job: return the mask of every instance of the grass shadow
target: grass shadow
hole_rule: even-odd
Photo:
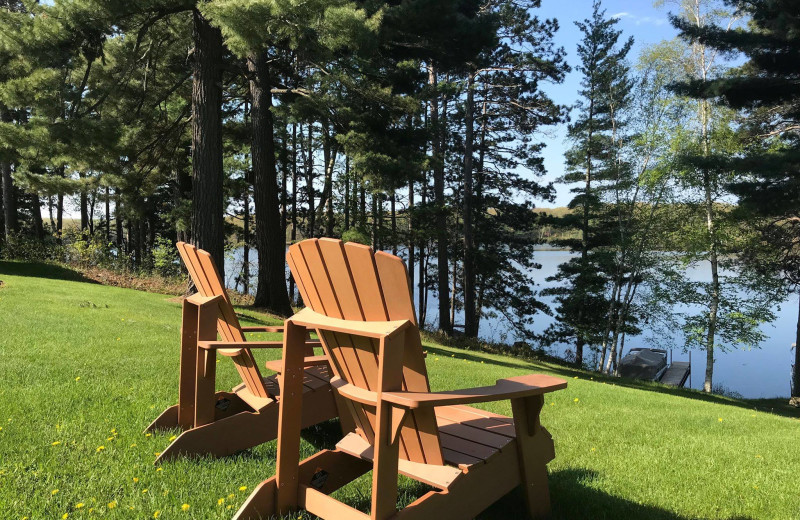
[[[754,410],[791,418],[800,418],[800,409],[790,406],[787,399],[742,399],[712,394],[707,394],[697,390],[668,386],[653,382],[610,376],[578,369],[574,367],[559,364],[551,359],[544,361],[531,359],[508,357],[509,361],[504,361],[482,357],[472,354],[468,351],[461,351],[456,356],[461,359],[507,368],[519,369],[524,368],[530,363],[543,365],[546,370],[567,379],[572,379],[576,377],[583,380],[591,380],[611,385],[680,397],[718,404],[733,406],[749,410]],[[425,349],[431,354],[449,357],[451,352],[426,344]],[[493,354],[501,356],[504,354]]]
[[[15,276],[42,278],[98,284],[99,282],[86,277],[81,273],[58,264],[35,262],[0,261],[0,275],[5,274]]]

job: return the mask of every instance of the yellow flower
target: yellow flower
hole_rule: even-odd
[[[574,402],[577,403],[579,402],[579,398],[574,398]]]
[[[150,437],[153,435],[150,433],[146,433],[145,435],[146,437]]]
[[[97,454],[98,453],[102,451],[105,450],[105,446],[101,446],[103,445],[99,446],[96,450]]]
[[[174,435],[172,436],[168,439],[170,442],[175,440],[178,437]]]
[[[156,473],[157,472],[163,471],[163,469],[164,468],[160,467],[156,469]]]
[[[228,495],[228,498],[231,499],[235,498],[235,495],[232,493]]]
[[[594,448],[593,446],[591,449],[592,452],[595,452],[596,450],[595,446]]]
[[[51,495],[56,495],[59,491],[59,489],[54,489],[51,491]]]
[[[116,341],[120,341],[121,338],[117,337],[116,340]]]
[[[760,454],[756,454],[758,455],[755,455],[755,457],[760,459],[763,458]]]
[[[117,502],[116,501],[112,501],[107,504],[108,509],[112,509],[116,507],[117,506]]]
[[[80,380],[80,376],[79,376],[75,378],[75,380],[76,382]]]
[[[129,446],[132,448],[138,446],[136,445],[138,444],[134,443]]]
[[[161,452],[154,452],[154,454],[156,457],[160,456]]]
[[[153,517],[155,519],[159,518],[161,513],[158,509],[157,511],[154,512]]]
[[[182,511],[188,511],[190,507],[189,504],[184,503],[181,507]]]
[[[146,488],[142,490],[142,494],[146,494],[148,491],[148,489]]]
[[[245,491],[247,490],[247,486],[240,486],[239,489],[239,491]]]
[[[218,505],[223,505],[225,501],[225,498],[219,498],[217,502]]]
[[[553,406],[556,404],[553,402],[551,402],[550,405]]]
[[[718,418],[718,422],[723,422],[723,418]]]
[[[578,376],[574,376],[573,379],[578,379]]]
[[[84,507],[84,503],[80,502],[75,505],[76,509],[80,509]]]
[[[133,477],[133,481],[134,483],[138,483],[139,482],[139,478],[135,477]]]
[[[51,443],[52,446],[56,446],[61,444],[61,441],[55,441]]]
[[[108,436],[107,441],[111,441],[115,438],[112,436],[110,437],[109,438]]]
[[[64,513],[61,518],[63,519],[61,520],[65,520],[67,519],[69,515],[68,513]]]

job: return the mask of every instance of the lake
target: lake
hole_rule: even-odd
[[[794,343],[797,314],[798,297],[795,293],[775,311],[777,318],[773,323],[761,325],[767,339],[758,349],[739,349],[726,352],[715,351],[714,386],[720,385],[727,390],[749,398],[784,397],[790,394],[790,376],[793,352],[790,346]],[[680,346],[680,337],[669,338],[664,336],[664,331],[649,329],[647,324],[642,324],[643,333],[639,336],[626,338],[625,351],[633,347],[654,347],[669,349],[674,346],[671,353],[675,361],[687,361],[691,355]],[[510,323],[501,317],[493,318],[482,318],[478,336],[488,341],[512,343],[519,338]],[[550,285],[544,280],[556,272],[558,265],[568,260],[572,254],[565,251],[541,250],[535,253],[537,262],[543,266],[534,272],[534,279],[540,289]],[[693,350],[691,354],[692,371],[690,382],[692,388],[702,389],[706,360],[705,351]],[[233,287],[236,276],[241,271],[242,259],[242,250],[238,249],[227,255],[225,269],[227,286]],[[709,267],[696,266],[689,269],[686,274],[693,280],[710,280]],[[428,327],[435,326],[437,300],[433,295],[429,294],[427,311]],[[535,321],[533,332],[542,332],[555,320],[552,316],[540,315]],[[552,345],[547,351],[561,358],[571,345]],[[256,252],[251,250],[251,273],[256,273]],[[456,323],[463,323],[463,313],[456,313]],[[552,305],[552,299],[542,297],[544,302]],[[585,356],[591,361],[591,354],[587,352]]]

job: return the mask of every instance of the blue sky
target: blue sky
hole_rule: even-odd
[[[676,10],[676,6],[668,2],[662,7],[654,8],[652,0],[604,0],[602,4],[608,15],[620,18],[616,28],[623,30],[623,38],[634,36],[634,45],[629,56],[632,62],[636,60],[641,51],[648,46],[677,36],[677,31],[669,24],[668,13]],[[567,53],[567,61],[574,69],[577,64],[576,46],[582,35],[573,22],[588,18],[592,11],[592,0],[542,0],[542,7],[535,12],[541,18],[556,18],[559,22],[560,28],[555,38],[557,45],[564,47]],[[553,181],[564,173],[564,152],[568,146],[565,139],[566,133],[566,125],[560,125],[556,128],[549,129],[543,139],[547,146],[544,152],[545,166],[547,171],[544,181]],[[571,105],[577,100],[580,80],[580,74],[573,70],[562,84],[545,86],[545,90],[557,103]],[[569,186],[556,184],[557,196],[554,204],[539,202],[538,206],[546,207],[555,206],[565,206],[570,199]]]

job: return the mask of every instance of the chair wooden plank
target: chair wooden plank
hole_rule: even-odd
[[[452,436],[462,438],[494,448],[502,448],[513,440],[506,436],[487,430],[482,429],[471,425],[450,420],[437,415],[437,421],[439,428],[440,435],[445,433]]]
[[[364,314],[366,321],[385,321],[389,319],[379,281],[371,248],[362,244],[346,243],[344,247],[347,260]]]
[[[364,315],[355,286],[352,274],[346,260],[343,243],[339,240],[321,238],[317,243],[335,292],[344,319],[364,321]]]
[[[292,273],[304,303],[308,307],[318,312],[322,312],[322,305],[316,290],[298,244],[290,246],[286,256],[288,264]]]
[[[374,257],[389,320],[408,319],[416,325],[416,316],[406,265],[399,257],[379,251],[375,253]]]
[[[339,303],[324,262],[317,244],[318,239],[310,239],[299,243],[299,249],[303,257],[317,291],[325,315],[341,319],[343,316]]]
[[[484,462],[481,459],[448,449],[442,448],[445,463],[458,467],[466,467]]]
[[[497,452],[497,448],[492,448],[472,441],[472,440],[456,437],[440,431],[440,440],[442,449],[446,449],[459,452],[476,458],[484,461]]]
[[[514,428],[513,421],[509,419],[508,423],[501,422],[496,418],[483,416],[464,409],[472,407],[460,406],[446,406],[436,408],[436,415],[449,420],[502,435],[509,438],[515,438],[516,434]],[[472,410],[478,410],[473,408]]]

